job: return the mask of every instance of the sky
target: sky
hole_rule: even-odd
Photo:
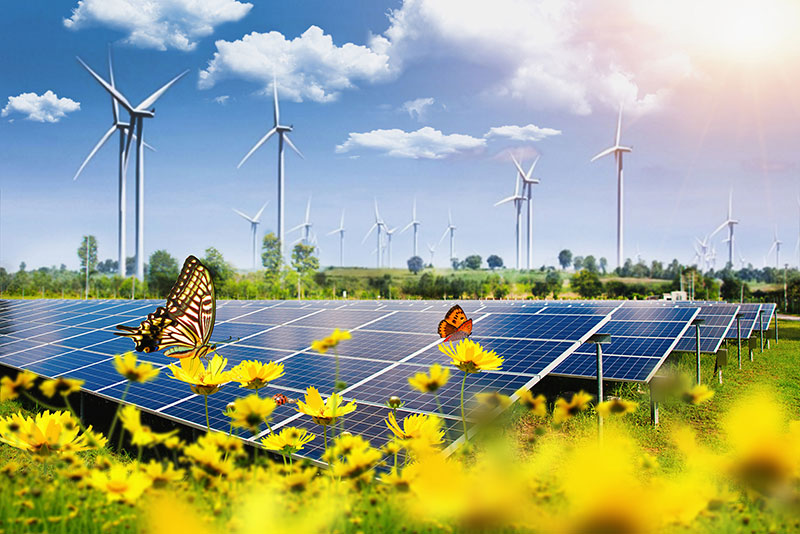
[[[624,257],[691,263],[696,239],[712,233],[726,218],[728,195],[732,190],[737,260],[763,266],[776,233],[782,244],[780,262],[798,263],[800,168],[800,5],[790,0],[649,0],[498,0],[491,2],[456,0],[352,1],[120,0],[8,2],[0,26],[0,126],[0,266],[14,272],[23,260],[29,269],[54,265],[78,266],[77,248],[84,234],[96,235],[101,259],[117,257],[117,137],[105,144],[74,182],[74,173],[112,122],[110,95],[76,62],[76,55],[107,79],[107,46],[113,47],[116,87],[136,104],[185,69],[190,72],[157,100],[155,118],[145,120],[145,138],[156,150],[145,154],[145,256],[164,248],[179,260],[214,246],[239,269],[252,264],[250,224],[232,210],[253,215],[268,201],[258,233],[277,230],[277,139],[270,139],[238,170],[237,163],[272,126],[272,79],[276,76],[282,122],[294,126],[290,136],[305,158],[286,149],[286,228],[302,223],[308,200],[322,266],[339,264],[339,237],[332,234],[345,210],[344,264],[375,266],[375,236],[361,242],[374,220],[373,201],[389,228],[408,224],[416,197],[421,257],[430,260],[427,244],[435,245],[434,264],[448,266],[448,209],[455,227],[455,256],[498,254],[511,267],[515,262],[513,206],[493,204],[514,193],[516,174],[511,153],[527,168],[535,158],[533,266],[556,265],[559,250],[605,258],[615,267],[617,187],[614,158],[589,159],[613,143],[619,106],[623,107],[621,142],[634,150],[624,158]],[[134,253],[134,158],[127,173],[128,256]],[[401,268],[412,254],[411,230],[393,237],[392,265]],[[727,259],[726,230],[713,237],[719,269]]]

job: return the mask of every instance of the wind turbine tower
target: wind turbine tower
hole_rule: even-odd
[[[520,180],[519,175],[515,178],[515,190],[514,194],[499,201],[494,204],[495,207],[508,202],[513,202],[515,210],[515,222],[516,220],[515,231],[516,262],[515,266],[518,271],[521,267],[520,263],[521,261],[521,234],[520,230],[521,222],[521,214],[522,204],[525,200],[524,196],[519,194],[519,182]]]
[[[416,209],[416,198],[414,198],[412,209],[412,219],[399,233],[401,234],[409,228],[413,226],[413,256],[418,256],[418,229],[421,223],[417,220]]]
[[[526,266],[527,270],[531,270],[532,258],[533,217],[533,186],[540,183],[539,179],[533,178],[532,174],[539,157],[536,158],[529,169],[528,173],[524,173],[521,166],[511,154],[514,163],[523,182],[523,187],[522,196],[524,196],[527,203],[527,257]]]
[[[344,226],[344,210],[342,210],[342,213],[339,227],[328,233],[327,235],[331,235],[339,233],[340,241],[340,267],[343,267],[343,245],[345,229]]]
[[[123,94],[113,84],[106,81],[88,66],[81,58],[77,57],[78,61],[113,98],[128,111],[130,117],[127,129],[129,133],[124,150],[127,158],[133,136],[133,131],[135,127],[136,149],[136,229],[135,233],[136,245],[136,275],[139,280],[144,278],[144,146],[143,118],[153,118],[155,114],[154,104],[168,89],[190,71],[186,70],[168,82],[134,107],[129,102]]]
[[[246,220],[250,222],[252,234],[252,268],[255,272],[257,264],[257,227],[260,222],[260,218],[269,201],[267,201],[262,206],[255,216],[251,217],[234,208],[233,211]]]
[[[449,232],[450,236],[450,258],[451,262],[455,258],[454,247],[454,232],[457,227],[452,223],[452,218],[450,209],[448,209],[448,225],[445,231],[440,239],[439,244],[442,242]]]
[[[776,269],[780,269],[779,253],[780,255],[780,248],[783,242],[779,240],[777,234],[777,226],[775,227],[774,238],[772,244],[767,254],[768,257],[774,248],[776,255]]]
[[[628,147],[620,145],[622,110],[620,105],[617,127],[615,136],[614,145],[602,151],[593,157],[590,161],[593,162],[598,159],[613,153],[617,167],[617,199],[618,203],[617,210],[617,266],[621,267],[623,263],[623,192],[624,188],[623,177],[623,153],[632,151],[632,147]]]
[[[302,154],[293,143],[287,134],[293,130],[293,126],[281,125],[280,120],[277,86],[276,78],[273,75],[273,110],[274,121],[273,128],[266,133],[250,150],[242,159],[237,166],[237,169],[241,167],[250,156],[267,141],[270,137],[276,133],[278,134],[278,217],[277,227],[282,256],[285,255],[285,227],[284,223],[285,215],[285,195],[284,172],[284,142],[290,146],[302,159]]]
[[[729,251],[728,258],[728,262],[733,269],[734,261],[734,226],[740,221],[732,219],[732,191],[729,192],[729,200],[727,216],[726,220],[716,229],[711,233],[709,237],[713,237],[715,235],[727,226],[728,228],[728,238],[723,242],[727,242]]]
[[[374,201],[374,207],[375,221],[366,234],[362,241],[362,245],[372,232],[372,230],[376,229],[377,243],[377,268],[381,268],[381,260],[382,242],[381,235],[382,229],[385,229],[385,224],[379,214],[376,198]]]
[[[289,230],[289,232],[302,229],[303,231],[303,237],[297,241],[303,241],[307,245],[311,244],[311,229],[313,225],[310,221],[310,213],[311,197],[309,197],[304,221],[300,224],[296,226]]]

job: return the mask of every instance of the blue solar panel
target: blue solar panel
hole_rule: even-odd
[[[756,320],[754,328],[757,330],[761,330],[765,331],[769,329],[770,326],[775,315],[776,308],[776,304],[772,303],[766,303],[762,304],[761,311],[762,311],[760,319]]]
[[[742,303],[740,306],[739,332],[741,333],[741,339],[749,339],[752,335],[757,323],[762,304],[754,303]],[[725,336],[726,338],[737,339],[737,323],[734,319]]]
[[[717,353],[727,331],[735,321],[735,317],[741,307],[735,304],[716,303],[712,304],[701,304],[697,318],[705,322],[699,326],[700,340],[700,351],[706,353]],[[695,327],[687,330],[676,346],[674,350],[679,351],[695,351],[697,344]]]

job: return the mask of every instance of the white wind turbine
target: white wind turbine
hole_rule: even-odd
[[[780,268],[779,256],[780,252],[780,246],[782,245],[782,241],[779,240],[777,234],[777,226],[775,226],[774,237],[772,244],[766,256],[769,256],[773,249],[775,250],[776,254],[776,268]]]
[[[539,159],[539,156],[535,159],[527,173],[524,173],[521,166],[515,159],[513,154],[511,154],[512,159],[518,171],[519,175],[523,183],[523,188],[522,195],[527,202],[527,254],[526,269],[531,271],[532,255],[533,223],[533,186],[540,183],[539,179],[533,178],[532,174]]]
[[[414,198],[412,209],[412,220],[398,233],[401,234],[409,228],[413,226],[414,237],[413,238],[413,256],[418,256],[418,229],[421,223],[421,222],[417,220],[416,209],[416,198]]]
[[[392,268],[392,237],[397,229],[397,227],[391,229],[385,228],[386,239],[387,257],[388,258],[387,265],[388,268]]]
[[[377,231],[377,267],[381,268],[381,253],[382,245],[381,234],[382,230],[385,230],[386,226],[379,214],[377,201],[375,198],[374,205],[375,221],[362,240],[362,244],[363,244],[375,228]]]
[[[344,226],[344,210],[342,210],[342,213],[339,227],[328,233],[327,235],[331,235],[339,233],[340,243],[340,267],[343,267],[343,245],[345,229]]]
[[[233,211],[246,220],[250,222],[252,234],[252,252],[253,270],[256,271],[257,261],[257,227],[260,223],[260,218],[269,201],[266,201],[253,218],[232,207]]]
[[[312,243],[311,228],[313,227],[313,223],[310,222],[310,213],[311,197],[309,197],[304,221],[300,224],[290,229],[289,232],[292,232],[296,230],[303,230],[303,236],[295,242],[304,241],[307,246]]]
[[[598,159],[607,155],[613,154],[617,165],[617,199],[618,203],[617,210],[617,266],[621,268],[623,260],[623,191],[624,187],[623,178],[623,152],[632,152],[632,147],[628,147],[620,145],[621,129],[622,107],[620,105],[617,127],[615,136],[614,145],[602,151],[593,157],[590,161],[593,162]]]
[[[170,87],[190,71],[186,70],[175,77],[138,104],[136,107],[132,106],[123,94],[114,85],[109,83],[90,68],[81,58],[77,57],[78,61],[113,98],[128,111],[130,117],[129,121],[128,132],[132,134],[132,130],[136,128],[136,229],[135,233],[136,243],[136,277],[142,280],[144,276],[144,147],[143,118],[154,118],[155,110],[152,106]],[[131,141],[133,136],[129,135],[126,142],[125,153],[128,154]]]
[[[125,229],[126,221],[126,179],[129,143],[126,146],[126,136],[131,132],[130,124],[119,120],[119,105],[116,99],[111,95],[113,123],[85,159],[73,177],[73,182],[77,179],[88,163],[104,144],[112,137],[115,132],[119,132],[118,177],[118,274],[123,278],[126,274],[126,233]],[[115,87],[111,49],[109,45],[108,50],[109,80],[111,87]],[[149,144],[143,143],[146,148],[155,151]]]
[[[525,197],[519,194],[519,186],[520,178],[519,175],[515,178],[515,190],[514,194],[499,201],[494,204],[495,207],[508,202],[513,202],[515,213],[515,219],[516,223],[515,228],[516,264],[516,269],[520,270],[521,240],[521,234],[520,230],[521,222],[521,214],[522,204],[525,200]]]
[[[430,254],[430,262],[429,262],[432,267],[433,264],[434,256],[435,254],[436,246],[435,244],[433,245],[429,243],[427,243],[427,247]]]
[[[280,122],[277,85],[276,79],[273,75],[273,97],[274,125],[250,150],[242,159],[237,166],[237,169],[241,167],[255,151],[263,145],[270,137],[276,133],[278,134],[278,218],[277,227],[282,256],[285,255],[284,199],[285,195],[284,178],[284,142],[290,146],[302,159],[302,154],[289,138],[288,133],[293,130],[293,126],[281,125]]]
[[[739,221],[732,218],[732,189],[729,194],[729,200],[727,216],[725,221],[711,233],[709,237],[711,238],[727,226],[728,228],[728,237],[723,242],[728,243],[728,263],[733,267],[734,253],[734,225],[738,224]]]
[[[701,268],[702,272],[708,271],[708,262],[710,255],[710,248],[709,239],[706,235],[702,241],[696,237],[695,239],[697,243],[695,249],[699,256],[701,260],[701,265],[697,266]]]
[[[448,225],[445,230],[445,231],[436,246],[442,242],[449,232],[450,236],[450,258],[451,262],[455,258],[454,245],[454,232],[457,228],[452,222],[452,218],[450,209],[448,209]]]

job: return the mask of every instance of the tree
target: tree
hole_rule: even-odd
[[[208,247],[205,251],[205,256],[202,261],[202,262],[208,269],[215,284],[220,284],[232,277],[235,271],[233,267],[227,262],[225,260],[221,252],[220,252],[214,247]]]
[[[177,260],[173,257],[165,250],[156,250],[150,257],[146,276],[148,285],[151,291],[159,297],[166,298],[175,282],[179,273],[179,266]]]
[[[413,256],[407,260],[407,263],[409,271],[416,275],[424,269],[424,264],[422,258],[418,256]]]
[[[464,264],[467,269],[473,270],[477,270],[481,268],[482,260],[481,255],[472,255],[465,257]]]
[[[561,266],[562,270],[567,269],[572,263],[572,253],[569,249],[565,249],[559,252],[558,259],[559,263]]]
[[[538,298],[545,298],[550,291],[546,282],[542,281],[537,281],[533,283],[531,290],[532,294]]]
[[[720,295],[723,300],[734,302],[739,301],[742,296],[747,297],[750,293],[748,286],[738,279],[729,276],[729,277],[724,278],[720,289]]]
[[[298,298],[301,298],[300,292],[301,288],[301,282],[308,279],[309,275],[319,269],[319,260],[314,255],[315,246],[311,245],[307,245],[303,243],[297,243],[292,251],[292,267],[298,275],[297,281],[298,291]]]
[[[458,270],[463,267],[463,263],[457,258],[451,258],[451,266],[453,270]]]
[[[262,264],[266,269],[265,275],[268,280],[275,280],[280,273],[283,262],[281,253],[280,240],[272,231],[263,236],[262,247]]]
[[[488,267],[492,270],[503,267],[503,262],[502,258],[497,255],[490,255],[487,260]]]
[[[584,258],[581,256],[575,256],[573,260],[573,266],[575,271],[579,271],[583,269],[584,267]]]
[[[82,240],[77,252],[80,262],[80,268],[81,272],[85,272],[86,267],[87,245],[87,238],[88,240],[88,264],[90,273],[96,270],[97,264],[97,242],[95,236],[91,235],[87,236],[83,236]]]
[[[562,283],[560,274],[554,269],[552,269],[547,272],[545,279],[548,289],[548,291],[553,293],[553,297],[556,298],[558,295],[562,287]]]
[[[97,272],[105,274],[112,274],[116,272],[118,267],[118,262],[111,259],[107,259],[97,264]]]
[[[607,272],[608,261],[605,257],[601,257],[599,261],[599,266],[604,276]]]
[[[125,270],[126,276],[130,276],[134,275],[136,267],[135,262],[135,257],[126,257],[125,264]],[[147,270],[145,267],[145,271]]]
[[[587,270],[581,270],[572,276],[571,281],[572,288],[583,298],[594,298],[600,295],[603,289],[597,273],[594,273]]]
[[[583,263],[583,268],[591,272],[595,273],[599,272],[597,261],[593,255],[589,255],[584,258]]]
[[[21,272],[25,272],[26,268],[26,263],[23,261],[22,261],[19,266],[18,271]]]

